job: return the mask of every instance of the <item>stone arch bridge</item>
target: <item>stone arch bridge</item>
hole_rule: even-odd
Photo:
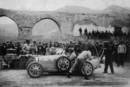
[[[0,9],[0,17],[6,16],[7,17],[13,20],[17,25],[19,34],[18,33],[18,38],[21,39],[25,39],[31,37],[32,33],[32,29],[36,23],[40,21],[45,19],[49,19],[55,22],[59,28],[59,31],[60,29],[61,33],[66,34],[72,34],[73,28],[75,24],[81,21],[91,20],[98,25],[105,26],[109,25],[109,24],[113,19],[113,17],[106,14],[90,14],[78,13],[74,14],[74,13],[57,12],[53,11],[55,12],[39,11],[41,12],[22,11],[10,10],[4,9]]]

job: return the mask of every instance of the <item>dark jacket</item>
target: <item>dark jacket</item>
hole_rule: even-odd
[[[105,61],[110,62],[114,61],[113,60],[113,55],[114,49],[113,51],[113,46],[109,45],[107,45],[105,49],[105,52],[104,53],[106,58]]]

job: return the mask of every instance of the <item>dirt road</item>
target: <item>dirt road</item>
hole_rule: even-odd
[[[57,87],[58,86],[65,86],[63,87],[68,86],[66,87],[71,86],[84,86],[91,87],[95,86],[98,87],[102,86],[109,87],[127,87],[129,85],[130,79],[130,73],[129,75],[130,71],[130,67],[126,67],[122,68],[115,67],[115,72],[117,72],[113,75],[109,73],[110,74],[105,74],[101,73],[103,72],[103,67],[105,66],[101,65],[103,66],[99,69],[98,69],[94,72],[94,76],[91,77],[90,80],[85,80],[83,77],[79,76],[72,76],[72,78],[68,78],[64,75],[55,75],[49,74],[45,76],[44,74],[42,77],[35,79],[30,78],[27,73],[26,70],[4,70],[0,71],[0,87],[40,87],[53,86]]]

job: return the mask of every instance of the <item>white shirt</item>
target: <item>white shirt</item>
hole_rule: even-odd
[[[72,52],[69,58],[71,59],[69,60],[75,59],[77,57],[75,53],[76,52]]]
[[[126,46],[124,44],[120,44],[118,47],[118,53],[126,53]]]
[[[56,48],[56,54],[65,54],[65,53],[64,49],[60,48]]]
[[[27,51],[29,51],[31,46],[29,45],[31,44],[24,44],[23,49]]]
[[[78,59],[91,58],[92,56],[91,51],[87,50],[89,51],[84,51],[79,54],[77,58]]]

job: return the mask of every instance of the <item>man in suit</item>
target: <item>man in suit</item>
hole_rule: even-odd
[[[113,46],[111,42],[107,42],[106,44],[105,42],[105,53],[104,51],[105,57],[105,64],[104,73],[108,73],[107,69],[108,71],[108,67],[110,67],[111,73],[114,74],[113,61],[113,57],[112,57],[114,50],[113,51]]]

